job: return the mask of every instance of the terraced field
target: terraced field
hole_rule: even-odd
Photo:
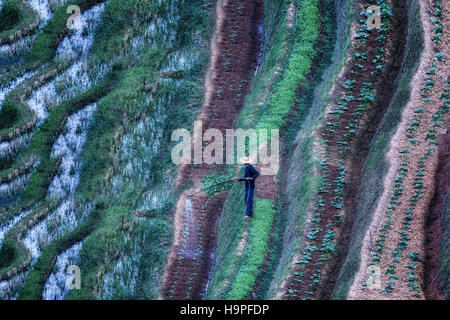
[[[249,1],[227,0],[0,0],[0,299],[58,299],[272,299],[295,300],[326,299],[447,299],[450,294],[449,236],[450,224],[449,160],[450,4],[449,0],[255,0]],[[179,128],[207,135],[212,128],[229,139],[229,130],[269,130],[272,147],[279,140],[279,165],[272,174],[262,174],[256,181],[253,218],[244,221],[244,190],[242,182],[218,183],[243,174],[243,167],[215,148],[214,154],[222,163],[198,162],[196,150],[209,151],[212,138],[192,138],[194,162],[177,164],[172,161],[174,147],[182,141],[172,135]],[[80,286],[70,287],[68,270],[80,274]],[[274,164],[257,162],[254,167],[261,173],[269,172]],[[250,141],[245,148],[247,153],[253,152]]]

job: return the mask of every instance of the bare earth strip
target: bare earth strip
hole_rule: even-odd
[[[444,83],[445,72],[449,70],[448,48],[445,44],[449,42],[448,35],[450,30],[449,17],[449,0],[441,1],[444,11],[442,44],[439,46],[447,60],[437,63],[437,73],[432,77],[435,84],[430,94],[431,102],[424,104],[422,94],[426,73],[431,67],[435,56],[433,39],[433,27],[425,1],[420,1],[420,15],[424,31],[424,50],[421,57],[419,67],[411,83],[411,95],[410,100],[403,111],[401,121],[392,140],[386,157],[390,164],[388,172],[384,180],[384,191],[373,216],[371,224],[366,233],[361,251],[361,263],[348,295],[348,299],[424,299],[423,290],[424,286],[423,279],[424,267],[422,259],[425,257],[424,242],[425,215],[434,192],[434,177],[438,161],[438,151],[431,154],[426,162],[424,171],[422,196],[413,211],[413,217],[408,234],[410,238],[406,250],[401,256],[399,262],[395,262],[391,254],[397,248],[410,199],[415,192],[414,186],[416,174],[420,169],[417,161],[427,152],[428,142],[426,138],[429,129],[433,128],[432,115],[436,113],[442,104],[440,97]],[[399,167],[404,160],[408,161],[403,191],[399,198],[397,207],[392,217],[392,223],[386,237],[378,266],[380,270],[381,288],[364,289],[363,285],[368,279],[368,268],[370,264],[371,247],[378,238],[379,230],[387,218],[385,212],[386,206],[391,198],[391,189]],[[415,272],[419,277],[419,288],[416,293],[411,291],[407,280],[408,274],[409,256],[410,252],[417,252],[420,258]],[[411,144],[408,137],[408,127],[418,116],[413,112],[424,105],[425,112],[416,134],[418,144]],[[399,278],[393,281],[389,276],[386,271],[391,268],[396,264],[396,274]],[[393,282],[395,286],[391,293],[382,292],[388,282]],[[400,149],[409,148],[409,155],[400,158]],[[445,134],[445,130],[438,128],[438,135]]]
[[[251,78],[257,64],[257,56],[260,46],[257,25],[262,15],[263,8],[261,1],[242,2],[235,0],[217,1],[216,14],[216,29],[212,39],[211,48],[211,63],[205,79],[205,102],[198,120],[203,122],[202,134],[209,128],[219,129],[224,135],[226,129],[234,128],[237,117],[242,106],[245,95],[248,91]],[[199,193],[190,200],[189,195],[200,190],[202,183],[202,178],[219,170],[226,169],[225,165],[210,165],[204,164],[181,164],[175,185],[181,190],[192,183],[193,187],[184,191],[178,201],[174,219],[175,229],[174,241],[163,279],[163,292],[161,298],[170,299],[199,299],[203,297],[214,256],[216,237],[216,224],[221,212],[227,195],[226,191],[221,192],[212,197],[208,197],[203,193]]]

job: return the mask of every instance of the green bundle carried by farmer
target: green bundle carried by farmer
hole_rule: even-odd
[[[253,216],[253,202],[255,186],[255,181],[259,175],[259,173],[250,163],[250,159],[247,157],[245,157],[240,160],[245,166],[244,173],[244,177],[239,178],[235,178],[234,180],[245,181],[245,199],[244,197],[246,207],[245,218],[248,219]]]

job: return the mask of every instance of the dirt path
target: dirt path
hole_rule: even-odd
[[[323,181],[314,203],[313,214],[306,233],[305,248],[295,263],[294,271],[283,297],[289,299],[328,299],[331,294],[336,277],[345,257],[349,241],[348,235],[352,224],[352,216],[356,207],[354,202],[357,197],[357,189],[362,173],[362,165],[367,151],[367,147],[383,114],[393,95],[393,84],[397,76],[405,42],[395,38],[404,36],[405,9],[401,2],[396,2],[394,6],[397,13],[397,20],[390,19],[393,31],[389,33],[384,41],[380,42],[376,32],[369,33],[366,41],[353,40],[349,53],[352,58],[344,67],[343,77],[339,79],[339,86],[336,85],[335,102],[327,107],[328,112],[320,124],[320,134],[324,141],[321,147],[321,173]],[[383,73],[377,73],[375,60],[382,56]],[[367,99],[368,94],[379,98],[371,100]],[[385,49],[380,55],[380,46]],[[362,6],[356,10],[363,11]],[[372,78],[372,73],[377,75]]]
[[[449,187],[449,178],[448,174],[450,166],[450,132],[447,131],[446,135],[442,135],[439,144],[439,161],[436,174],[434,196],[431,202],[430,209],[426,218],[425,250],[426,254],[425,259],[425,272],[424,276],[425,290],[425,296],[427,300],[442,300],[442,295],[439,289],[439,278],[441,250],[441,233],[443,220],[442,215],[445,197]],[[446,129],[450,127],[450,121],[447,121]]]
[[[356,143],[355,151],[349,165],[349,179],[346,187],[347,193],[345,200],[345,204],[347,212],[340,237],[338,241],[336,258],[330,270],[324,287],[321,295],[321,299],[329,299],[333,293],[335,283],[347,256],[348,250],[352,240],[350,236],[358,206],[359,193],[360,182],[364,174],[364,162],[370,150],[370,143],[366,143],[372,140],[381,121],[385,114],[386,110],[395,94],[395,87],[394,85],[402,65],[403,61],[407,32],[407,6],[405,2],[401,1],[393,1],[391,4],[395,12],[396,19],[391,22],[393,26],[393,31],[387,48],[389,59],[387,69],[378,85],[376,93],[378,103],[374,107],[370,120],[366,121],[365,127],[361,129],[360,135]]]
[[[202,132],[210,128],[219,129],[224,135],[226,129],[231,129],[235,127],[235,122],[242,106],[245,95],[248,91],[251,79],[256,67],[261,40],[258,36],[258,25],[263,14],[263,0],[252,1],[224,0],[217,2],[216,13],[216,30],[211,43],[211,63],[205,81],[205,103],[198,120],[203,122]],[[204,193],[200,193],[189,201],[187,196],[193,192],[200,190],[202,178],[218,170],[225,169],[223,165],[181,165],[177,179],[177,188],[182,189],[188,184],[193,184],[194,187],[183,192],[176,206],[174,242],[163,279],[163,290],[162,299],[199,299],[203,298],[211,267],[214,260],[214,253],[216,241],[216,225],[227,195],[225,191],[208,198]]]
[[[432,145],[429,134],[433,133],[438,137],[446,132],[436,125],[432,117],[442,105],[440,98],[444,84],[444,77],[449,69],[448,48],[444,45],[449,42],[448,35],[450,30],[449,17],[449,0],[442,1],[444,19],[440,20],[443,26],[442,44],[433,43],[433,28],[428,7],[424,1],[420,1],[420,14],[424,32],[424,49],[419,67],[411,83],[411,97],[402,114],[402,119],[396,132],[392,139],[387,157],[390,167],[384,181],[384,191],[365,236],[361,253],[361,261],[359,270],[349,291],[348,299],[424,299],[424,293],[425,223],[425,215],[433,195],[435,174],[438,163],[438,152],[430,152]],[[373,288],[364,288],[365,283],[368,279],[368,268],[371,264],[379,268],[380,286]],[[443,62],[434,61],[436,54],[433,47],[443,51],[447,60]],[[430,92],[423,91],[426,80],[434,83]],[[437,72],[429,72],[434,64]],[[378,257],[379,261],[374,263],[374,257]]]

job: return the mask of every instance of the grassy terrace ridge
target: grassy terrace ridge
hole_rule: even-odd
[[[0,12],[0,44],[7,44],[12,42],[32,31],[38,26],[39,22],[36,12],[33,9],[25,0],[5,0]]]
[[[14,160],[7,158],[2,158],[0,161],[0,183],[4,183],[10,181],[15,178],[21,175],[25,172],[29,170],[31,166],[34,162],[34,158],[28,153],[24,153],[15,158],[14,156]]]
[[[37,222],[48,214],[51,210],[56,208],[57,203],[44,203],[33,208],[31,213],[25,218],[30,218],[30,220],[23,220],[14,226],[6,235],[0,251],[0,278],[2,281],[10,278],[25,270],[31,261],[31,257],[30,254],[24,245],[20,242],[20,238],[24,236],[27,230],[28,224],[30,221]]]
[[[59,42],[70,32],[66,27],[67,17],[66,8],[71,4],[79,5],[81,10],[85,10],[103,1],[99,0],[71,0],[63,6],[57,9],[49,22],[38,36],[31,49],[25,57],[25,61],[18,67],[11,71],[7,70],[6,75],[0,79],[0,85],[3,85],[20,76],[35,69],[40,65],[45,65],[45,67],[40,69],[35,75],[10,92],[6,98],[0,113],[0,118],[7,120],[2,122],[0,128],[0,141],[10,140],[17,137],[17,129],[19,128],[19,134],[31,130],[36,120],[34,114],[22,99],[23,97],[27,98],[32,92],[35,82],[39,86],[55,77],[59,73],[65,70],[69,65],[64,62],[53,62]]]
[[[0,172],[1,181],[9,181],[8,177],[12,172],[20,169],[21,165],[33,161],[40,161],[44,159],[48,160],[49,158],[54,139],[58,136],[64,127],[67,116],[81,107],[96,101],[105,94],[105,90],[109,89],[115,80],[117,70],[108,74],[96,87],[92,88],[85,93],[74,98],[68,100],[53,108],[48,117],[41,126],[32,138],[29,146],[26,150],[22,151],[11,167],[5,168]],[[43,172],[43,176],[48,176],[50,171],[45,161],[38,166],[36,175],[33,176],[30,182],[32,187],[26,189],[24,194],[22,203],[30,203],[35,199],[40,199],[43,192],[42,187],[46,185],[41,178],[34,178],[40,176]],[[3,221],[7,217],[1,216],[0,221]]]
[[[26,80],[20,85],[10,92],[5,99],[2,109],[0,111],[0,116],[3,120],[0,126],[0,142],[13,140],[23,133],[31,131],[36,122],[36,117],[33,111],[28,106],[25,100],[29,98],[33,91],[46,82],[51,80],[68,67],[68,63],[53,63],[48,66],[49,69],[41,70],[33,76]]]
[[[439,274],[439,281],[440,287],[442,291],[443,299],[450,299],[450,265],[447,263],[450,259],[450,248],[449,244],[450,234],[450,191],[448,191],[445,198],[443,206],[444,209],[442,217],[443,220],[442,225],[441,257],[441,263],[440,267],[441,271]],[[447,174],[450,176],[450,169]]]
[[[264,104],[255,104],[252,92],[257,92],[264,88],[259,82],[267,81],[262,73],[267,73],[266,67],[273,68],[277,66],[269,60],[273,57],[271,51],[281,47],[286,36],[284,30],[285,26],[281,27],[275,37],[283,37],[283,41],[276,38],[272,40],[276,45],[271,47],[263,59],[264,64],[255,79],[250,93],[247,98],[245,106],[241,113],[237,126],[260,129],[280,129],[286,122],[286,116],[294,105],[299,87],[307,77],[311,70],[312,63],[317,53],[314,46],[319,36],[319,0],[311,0],[307,1],[294,2],[298,7],[297,15],[295,19],[303,23],[298,23],[293,34],[294,39],[290,54],[287,58],[285,69],[280,78],[272,87],[273,93],[268,100],[266,109],[257,110]],[[265,259],[260,257],[265,257],[268,251],[269,234],[273,225],[275,214],[274,203],[268,199],[258,199],[254,209],[255,223],[251,224],[249,232],[250,238],[255,237],[256,232],[260,233],[265,241],[264,245],[260,240],[255,244],[250,244],[248,248],[253,253],[250,255],[244,254],[241,260],[228,252],[222,252],[226,256],[218,258],[222,265],[214,268],[219,267],[217,276],[219,282],[214,286],[221,288],[225,282],[231,286],[227,290],[225,296],[230,299],[247,297],[255,285],[255,281],[261,266]],[[226,204],[220,220],[226,220],[230,212],[227,207],[234,208],[240,213],[239,206],[233,202],[238,200],[236,196],[236,189],[232,188],[229,202]],[[242,237],[242,230],[238,228],[232,228],[238,233],[229,236],[237,238],[232,243],[237,244]],[[255,114],[259,114],[258,118],[254,116],[248,120],[244,120],[247,114]],[[237,280],[229,283],[225,280],[231,277]],[[232,264],[240,264],[234,268],[230,268]],[[231,270],[231,274],[226,275],[227,270]],[[287,10],[286,4],[282,9]],[[230,241],[223,240],[226,244]],[[219,246],[222,241],[218,240]],[[215,293],[220,295],[224,293]]]
[[[95,230],[99,226],[100,222],[105,214],[102,203],[98,203],[93,211],[83,224],[79,226],[74,230],[52,242],[51,244],[44,248],[39,258],[36,262],[26,281],[24,286],[20,292],[19,300],[38,300],[42,299],[42,294],[45,284],[46,279],[52,271],[54,265],[58,254],[70,248],[75,244],[81,241]]]
[[[320,166],[320,160],[317,150],[318,138],[314,133],[323,116],[325,106],[334,98],[328,94],[332,86],[345,62],[350,45],[350,27],[353,20],[352,7],[353,1],[341,0],[334,3],[335,11],[327,10],[328,18],[324,19],[326,36],[323,45],[322,56],[319,61],[315,63],[316,69],[315,78],[310,80],[302,92],[298,102],[300,111],[305,107],[309,108],[307,114],[297,113],[296,117],[290,120],[290,126],[286,132],[286,143],[292,146],[290,150],[286,150],[285,161],[289,160],[290,165],[288,169],[290,179],[281,173],[280,181],[286,178],[286,185],[283,194],[279,195],[280,202],[279,206],[284,215],[277,215],[275,230],[275,243],[271,249],[272,255],[269,268],[273,269],[273,274],[266,280],[267,284],[263,284],[263,288],[268,286],[265,297],[278,299],[280,287],[290,270],[294,254],[300,251],[304,245],[302,241],[307,224],[308,212],[311,208],[313,197],[317,194],[322,179],[317,173]]]
[[[256,129],[277,129],[282,128],[286,121],[285,117],[291,109],[295,101],[298,88],[300,83],[305,80],[311,69],[313,60],[317,54],[314,45],[318,38],[319,34],[320,15],[319,14],[319,0],[306,0],[297,2],[298,7],[297,20],[298,21],[296,33],[297,39],[295,43],[285,71],[281,80],[277,83],[267,106],[267,108],[256,126]]]
[[[104,0],[68,0],[64,5],[56,9],[55,10],[51,19],[38,35],[30,51],[25,54],[24,61],[18,66],[4,68],[5,74],[0,80],[0,86],[5,84],[25,74],[26,73],[52,62],[52,60],[55,56],[59,43],[70,31],[66,26],[69,15],[67,13],[67,8],[71,5],[78,5],[82,12],[99,3],[104,2]]]
[[[441,241],[440,246],[441,250],[439,271],[438,276],[438,286],[442,295],[443,300],[450,300],[450,220],[450,187],[446,193],[442,205],[443,209],[441,219]],[[449,109],[450,83],[450,76],[447,75],[446,82],[447,86],[443,88],[443,91],[440,98],[442,100],[442,104],[440,110],[446,109],[448,113]],[[435,15],[442,19],[443,13],[442,15],[441,1],[436,0],[434,1],[435,11]],[[439,41],[439,35],[437,34],[442,26],[437,20],[433,21],[438,23],[434,25],[435,29],[434,30],[435,35],[434,40]],[[450,165],[447,172],[447,177],[450,177]],[[450,121],[447,117],[447,124],[443,123],[449,127],[450,125]],[[442,115],[435,120],[443,120]],[[448,143],[448,135],[447,137],[447,145]]]
[[[58,16],[57,12],[35,42],[31,51],[26,57],[31,65],[36,66],[49,61],[44,67],[39,69],[35,74],[9,93],[4,101],[3,106],[0,112],[0,118],[7,119],[0,124],[0,142],[13,140],[22,134],[33,130],[36,120],[34,113],[30,110],[25,101],[32,93],[32,89],[36,89],[45,83],[51,80],[66,70],[71,65],[67,62],[60,62],[50,61],[54,58],[59,41],[67,34],[66,21],[68,15],[61,11]],[[2,163],[0,171],[0,181],[8,181],[12,178],[16,178],[16,172],[23,172],[23,164],[29,164],[33,157],[32,152],[22,150],[15,157],[15,161],[11,163],[7,162]],[[23,64],[13,71],[8,73],[6,77],[2,77],[0,84],[4,80],[10,80],[34,68],[22,68]],[[97,0],[78,0],[73,3],[79,4],[83,8],[88,9],[92,6],[103,1]],[[41,47],[47,47],[46,52],[44,55]],[[30,53],[34,50],[40,53],[34,55]],[[50,24],[52,27],[47,28]]]
[[[245,99],[245,104],[237,121],[237,128],[251,128],[258,120],[263,112],[262,105],[266,104],[275,82],[281,79],[278,69],[285,67],[295,38],[293,28],[287,25],[288,9],[291,2],[278,0],[272,3],[265,3],[264,27],[266,34],[261,65],[251,85],[250,90]],[[242,218],[242,208],[243,190],[240,184],[225,185],[231,188],[219,220],[216,253],[216,261],[213,267],[212,276],[208,288],[206,299],[224,299],[230,289],[229,272],[233,272],[240,265],[237,257],[231,254],[241,241],[243,230],[243,223],[235,223]],[[218,179],[206,177],[203,182],[203,187],[208,186],[208,181]],[[230,169],[231,173],[235,171]]]
[[[279,290],[282,283],[289,273],[294,254],[301,251],[305,245],[302,241],[307,224],[308,211],[311,210],[313,197],[318,193],[322,179],[317,173],[320,167],[319,155],[317,151],[318,139],[314,133],[323,116],[325,106],[335,99],[330,95],[330,91],[346,60],[350,46],[350,28],[354,19],[353,0],[339,0],[334,3],[335,8],[334,13],[327,12],[330,16],[327,20],[333,20],[327,24],[327,36],[323,44],[322,56],[316,64],[316,73],[315,78],[310,80],[304,89],[298,102],[300,111],[305,104],[309,109],[307,115],[301,115],[301,111],[295,118],[290,120],[290,126],[286,132],[286,143],[293,146],[284,157],[289,160],[290,165],[288,170],[290,177],[286,182],[285,190],[278,198],[283,199],[279,206],[285,215],[277,215],[276,229],[278,245],[274,245],[272,249],[272,260],[270,264],[274,271],[271,279],[267,279],[269,288],[265,296],[278,299]],[[305,116],[305,120],[299,123],[298,116]],[[280,180],[287,178],[281,175]],[[329,9],[330,5],[323,5]],[[334,38],[329,34],[334,34]]]
[[[180,167],[172,162],[170,154],[177,142],[170,139],[175,129],[190,129],[203,111],[210,88],[205,87],[215,41],[218,0],[67,0],[63,6],[51,8],[52,16],[43,27],[27,0],[4,0],[0,15],[0,46],[24,39],[31,48],[9,55],[1,69],[0,87],[6,88],[27,73],[27,78],[7,93],[0,109],[0,143],[9,142],[0,161],[0,184],[8,196],[0,201],[0,227],[8,229],[0,243],[0,299],[41,300],[49,294],[67,300],[139,300],[183,297],[188,300],[197,294],[203,299],[238,300],[280,299],[353,299],[355,284],[366,299],[372,294],[389,299],[401,296],[430,299],[426,291],[438,289],[443,299],[450,298],[449,236],[450,232],[450,191],[435,194],[424,214],[432,220],[442,204],[442,215],[421,233],[411,234],[418,220],[413,211],[420,198],[428,199],[428,182],[435,191],[447,183],[441,177],[442,154],[432,159],[439,162],[437,173],[428,173],[427,159],[447,149],[441,145],[447,124],[450,76],[445,75],[443,92],[433,91],[446,65],[442,0],[428,0],[424,19],[431,19],[434,43],[433,63],[426,76],[413,118],[395,157],[399,164],[375,233],[370,233],[368,265],[381,267],[382,291],[369,293],[367,284],[359,284],[363,242],[369,227],[378,222],[372,218],[384,191],[384,178],[393,171],[386,156],[411,95],[412,79],[416,76],[424,47],[420,0],[263,0],[254,15],[259,17],[263,5],[263,25],[253,17],[249,32],[264,37],[255,72],[233,128],[280,130],[280,167],[277,177],[261,177],[255,191],[253,218],[245,219],[243,182],[232,181],[210,187],[235,176],[243,176],[243,165],[217,166],[201,177],[201,187],[207,195],[193,219],[208,219],[209,210],[223,205],[212,235],[200,224],[188,252],[189,242],[174,242],[175,227],[186,237],[193,228],[176,225],[180,197],[196,183],[192,177],[178,189]],[[92,35],[92,45],[82,60],[63,61],[55,58],[57,47],[72,31],[66,26],[68,5],[78,5],[83,13],[99,3],[105,4]],[[37,127],[37,116],[27,104],[34,91],[52,82],[60,100],[47,108],[48,114]],[[67,264],[81,268],[81,290],[66,290],[58,277]],[[380,6],[381,29],[369,29],[367,8],[372,5]],[[65,72],[74,63],[82,63],[81,86]],[[234,43],[232,52],[216,56],[225,67],[239,49]],[[234,42],[237,34],[227,25],[223,40]],[[96,107],[86,120],[80,111],[95,103]],[[427,273],[436,276],[437,288],[428,286]],[[441,250],[439,260],[432,250],[440,240]],[[441,234],[427,232],[440,222]],[[186,217],[180,217],[189,222],[189,195],[186,200]],[[200,275],[205,278],[206,288],[194,281]],[[61,156],[52,157],[61,149],[73,149]],[[73,161],[67,181],[67,160]],[[383,252],[384,236],[391,237]],[[166,271],[170,272],[168,285],[163,279]],[[61,198],[56,177],[61,179]],[[180,251],[172,260],[173,248]],[[91,36],[91,27],[82,32]],[[174,260],[176,269],[168,268]]]
[[[427,173],[424,169],[427,165],[428,159],[436,150],[437,141],[435,133],[437,128],[442,126],[442,119],[449,110],[448,103],[448,88],[436,93],[444,103],[430,118],[428,123],[422,114],[427,114],[435,82],[432,78],[440,72],[440,64],[445,61],[439,46],[442,28],[440,22],[443,18],[439,0],[434,3],[436,12],[431,20],[435,23],[434,38],[436,55],[431,68],[427,71],[428,75],[422,89],[423,106],[415,110],[415,118],[408,124],[409,139],[408,144],[399,151],[400,157],[404,160],[397,172],[395,188],[390,198],[390,204],[385,211],[386,219],[382,229],[376,232],[379,237],[376,243],[376,247],[370,253],[372,257],[370,264],[375,266],[379,263],[384,251],[384,238],[390,227],[392,214],[397,209],[396,205],[401,198],[403,186],[396,181],[402,181],[407,174],[415,173],[414,187],[415,191],[408,200],[409,206],[403,210],[407,213],[402,220],[400,236],[397,240],[397,247],[391,253],[388,268],[385,273],[389,275],[389,280],[383,290],[384,295],[396,292],[396,282],[406,281],[408,288],[408,293],[413,297],[421,298],[423,293],[417,271],[423,251],[410,251],[410,234],[412,221],[416,219],[413,214],[418,202],[424,193],[424,178]],[[426,152],[422,152],[416,167],[412,171],[408,165],[417,158],[412,159],[408,156],[410,147],[412,150],[422,137],[427,143]],[[404,258],[409,258],[407,277],[399,277],[402,272],[397,275],[398,262],[404,253]],[[429,134],[421,136],[419,132],[424,122]],[[445,78],[445,83],[449,84],[449,78]],[[401,214],[398,209],[395,215]]]
[[[348,252],[347,257],[335,286],[332,296],[333,299],[345,299],[347,295],[355,274],[358,269],[360,259],[359,254],[364,236],[366,230],[370,223],[369,215],[374,210],[377,203],[376,201],[382,193],[383,187],[383,180],[379,177],[384,177],[388,169],[388,165],[385,156],[389,146],[389,142],[395,131],[399,122],[403,108],[409,100],[410,92],[410,82],[414,75],[417,68],[423,47],[423,33],[419,15],[419,5],[417,0],[413,0],[409,5],[409,19],[408,34],[405,51],[405,63],[402,67],[396,85],[397,89],[395,95],[387,112],[382,121],[372,142],[369,153],[364,165],[364,172],[360,187],[360,192],[361,196],[357,210],[353,233],[358,235],[350,247]]]
[[[54,108],[39,130],[31,141],[29,151],[40,159],[40,162],[32,176],[18,204],[16,210],[10,210],[7,214],[3,214],[1,218],[4,222],[12,218],[23,210],[40,201],[44,201],[41,207],[32,210],[30,214],[19,222],[15,227],[8,232],[5,238],[5,243],[11,245],[7,246],[3,245],[0,252],[8,249],[10,258],[8,261],[3,261],[0,265],[0,278],[6,278],[8,273],[13,269],[24,267],[24,262],[28,261],[29,254],[21,242],[14,241],[17,235],[22,233],[25,227],[30,219],[36,222],[43,219],[46,215],[41,211],[51,207],[55,207],[55,203],[47,203],[45,199],[48,187],[58,167],[59,159],[50,157],[52,146],[54,141],[63,129],[68,116],[88,105],[99,100],[104,95],[116,84],[121,70],[117,67],[113,67],[113,71],[107,74],[103,80],[96,86],[90,89],[85,93],[69,100]]]
[[[115,73],[114,85],[116,89],[112,91],[110,86],[105,86],[111,77],[106,77],[101,83],[82,95],[76,97],[54,109],[33,140],[29,149],[35,153],[42,155],[47,154],[51,148],[52,142],[57,136],[57,132],[63,125],[63,113],[69,110],[64,106],[76,105],[84,99],[90,99],[99,94],[108,96],[99,105],[94,116],[96,127],[90,132],[84,154],[85,159],[92,156],[96,159],[92,161],[86,161],[90,165],[84,167],[81,175],[88,175],[89,179],[83,179],[80,188],[82,197],[87,194],[82,191],[92,183],[94,192],[89,191],[89,197],[98,196],[103,190],[96,184],[105,176],[104,165],[111,160],[111,152],[114,148],[110,143],[115,143],[115,139],[111,139],[123,124],[122,119],[118,118],[116,107],[112,108],[118,101],[123,100],[123,105],[128,116],[134,115],[137,111],[133,106],[134,95],[122,94],[126,92],[133,93],[138,88],[142,95],[148,91],[147,84],[153,82],[155,71],[151,69],[140,67],[130,68],[129,64],[126,60],[113,66],[111,76]],[[37,268],[32,270],[30,281],[20,298],[37,297],[57,254],[61,252],[58,247],[52,244],[47,248],[42,249],[45,254],[38,262]],[[52,176],[44,170],[57,167],[51,164],[51,159],[44,157],[22,199],[32,199],[36,201],[45,196],[48,184],[45,179]],[[115,19],[108,19],[108,13],[116,12],[107,9],[109,5],[114,6],[120,5],[132,13],[139,5],[143,5],[143,1],[109,1],[106,10],[106,20],[100,28],[102,30],[113,28],[107,24],[115,24]],[[157,68],[161,63],[161,58],[155,59],[159,49],[162,57],[166,57],[169,52],[165,48],[152,47],[147,50],[146,55],[141,64],[150,63]],[[92,216],[84,224],[62,239],[56,240],[71,244],[72,238],[78,239],[80,234],[87,235],[86,230],[92,230],[89,225],[95,220]],[[24,261],[28,254],[22,245],[12,251],[17,254],[11,263],[13,265],[18,261]],[[132,27],[132,20],[125,24],[121,24],[123,31],[115,35],[115,40],[123,38],[123,34]],[[95,45],[100,45],[112,38],[100,37],[98,31],[95,36]],[[41,218],[45,217],[39,211],[51,205],[44,202],[42,206],[33,211],[38,213]],[[141,16],[147,16],[148,10],[144,5]],[[192,12],[186,12],[186,17],[199,17]],[[103,146],[105,147],[102,159],[98,155]],[[191,19],[190,24],[205,28],[205,23],[199,24],[193,24]],[[117,75],[125,68],[129,68],[122,76]],[[115,50],[109,54],[123,54],[123,52]],[[1,270],[6,272],[11,269],[11,265]],[[132,211],[129,204],[127,213]],[[164,234],[160,230],[154,234]],[[102,220],[103,223],[108,222],[106,218]],[[97,245],[98,241],[94,241],[93,246]],[[187,39],[180,37],[181,42]],[[186,114],[185,119],[191,119]],[[147,6],[152,2],[146,1]],[[161,95],[168,93],[161,91]],[[130,199],[124,195],[123,199]],[[136,193],[136,197],[140,194]],[[108,224],[108,228],[112,226]]]
[[[172,232],[171,211],[175,195],[171,196],[161,209],[153,210],[150,218],[136,219],[135,211],[146,190],[151,187],[168,188],[162,175],[165,172],[176,173],[176,168],[166,156],[174,145],[170,142],[170,133],[177,128],[190,126],[202,104],[203,77],[207,66],[209,37],[211,33],[212,3],[208,5],[199,0],[187,2],[178,0],[167,3],[156,4],[152,1],[133,0],[125,2],[121,0],[110,0],[105,9],[104,19],[100,28],[101,32],[96,35],[93,60],[102,61],[112,55],[124,55],[123,60],[124,73],[117,87],[106,96],[98,106],[94,119],[95,126],[89,129],[88,136],[82,157],[84,165],[82,169],[78,197],[85,201],[100,203],[103,213],[95,227],[83,241],[80,266],[83,274],[81,290],[72,292],[70,299],[97,299],[102,297],[103,277],[114,264],[118,250],[124,255],[130,253],[130,243],[123,243],[123,238],[131,237],[131,241],[144,241],[140,246],[146,259],[135,267],[140,269],[138,286],[134,289],[138,292],[128,292],[125,288],[113,285],[117,296],[124,299],[137,298],[155,299],[158,295],[163,269],[170,249]],[[151,115],[155,110],[160,100],[172,107],[165,109],[170,122],[162,122],[164,135],[160,149],[150,164],[153,173],[145,187],[140,185],[143,181],[130,181],[123,189],[116,193],[111,193],[110,186],[112,176],[118,169],[115,158],[120,150],[122,137],[146,114]],[[171,11],[170,5],[184,17],[178,24],[167,26],[176,30],[177,36],[173,42],[166,41],[146,47],[139,60],[128,58],[119,43],[123,43],[124,33],[137,35],[137,31],[129,20],[116,21],[117,8],[137,14],[137,17],[147,17],[149,11],[153,14],[152,19],[167,17]],[[195,47],[201,53],[193,68],[184,70],[183,77],[175,79],[161,78],[160,68],[166,63],[171,54],[180,50],[190,50]],[[36,296],[46,272],[44,272],[29,287],[34,288],[27,297]],[[50,270],[48,265],[54,259],[46,259],[41,270]],[[50,249],[52,256],[61,253]]]
[[[275,214],[275,209],[272,201],[265,199],[261,199],[255,198],[255,218],[250,221],[250,231],[248,240],[249,244],[243,256],[243,262],[235,278],[235,284],[229,293],[227,298],[233,300],[240,300],[248,298],[249,294],[254,286],[256,280],[261,271],[260,267],[264,261],[269,244],[270,232]]]
[[[293,299],[310,299],[315,296],[322,287],[323,273],[329,263],[333,258],[333,253],[336,249],[336,232],[340,231],[341,218],[343,214],[343,200],[345,177],[348,170],[346,163],[347,152],[353,150],[345,146],[351,145],[352,137],[350,133],[342,136],[336,130],[326,129],[330,124],[348,130],[352,128],[359,128],[353,123],[358,123],[361,112],[369,107],[370,103],[364,95],[365,91],[361,89],[359,103],[347,103],[355,100],[352,92],[348,91],[339,100],[338,107],[329,112],[320,123],[327,121],[325,126],[319,127],[321,135],[324,140],[320,143],[325,150],[320,150],[321,158],[319,173],[321,177],[320,189],[314,198],[313,213],[308,225],[304,247],[298,254],[300,259],[296,259],[295,264],[292,268],[290,280],[285,297]],[[378,35],[375,41],[383,43],[386,36],[386,29],[388,29],[390,12],[388,6],[382,11],[383,27],[373,38]],[[365,24],[362,18],[360,32],[366,36],[354,48],[363,50],[369,36],[367,28],[363,31]],[[360,53],[356,52],[351,66],[357,65]],[[348,80],[343,87],[350,91],[356,89],[348,84]],[[349,108],[353,108],[351,114],[339,119]],[[332,150],[340,151],[331,158],[327,154]],[[359,73],[351,68],[352,78]],[[352,134],[356,134],[358,130],[353,130]],[[371,84],[364,83],[370,88]],[[372,63],[379,63],[376,59]],[[336,140],[348,140],[344,142]],[[357,82],[353,80],[350,84]]]
[[[18,160],[19,164],[29,159],[35,159],[41,161],[37,167],[36,171],[32,176],[27,187],[24,192],[21,200],[18,205],[19,210],[29,207],[35,202],[44,198],[47,191],[47,187],[53,175],[55,162],[55,159],[50,158],[51,149],[54,141],[62,131],[69,115],[89,104],[97,101],[107,93],[118,81],[121,65],[117,64],[112,71],[107,74],[98,84],[83,94],[75,97],[64,102],[60,105],[53,108],[48,117],[41,126],[39,130],[33,137],[27,150],[23,152]],[[18,212],[14,210],[0,216],[0,222],[5,222]],[[4,169],[8,173],[13,169]]]
[[[343,31],[345,31],[345,16],[341,18],[344,22],[338,21],[338,13],[336,8],[340,6],[345,13],[347,4],[345,0],[337,3],[333,0],[323,0],[320,5],[321,23],[321,41],[315,45],[320,50],[313,63],[314,69],[312,76],[308,76],[308,80],[303,84],[296,100],[296,112],[294,116],[289,118],[284,135],[283,144],[287,146],[296,146],[298,142],[298,135],[301,130],[307,128],[312,115],[316,112],[317,106],[321,105],[331,85],[336,73],[336,66],[342,65],[345,57],[341,57],[333,62],[333,57],[340,51],[334,48],[345,48],[349,46],[348,35],[344,32],[340,35],[342,43],[337,41],[337,35],[340,31],[335,30],[343,22]],[[296,225],[300,230],[304,230],[307,215],[301,216],[300,212],[305,212],[309,207],[310,202],[320,183],[320,177],[314,175],[314,168],[319,168],[319,160],[312,155],[314,138],[307,138],[301,150],[302,160],[296,159],[296,148],[292,147],[284,150],[283,159],[284,163],[298,163],[294,167],[301,165],[302,169],[296,168],[296,172],[301,172],[303,178],[296,181],[301,181],[297,188],[298,192],[292,200],[287,200],[286,190],[278,191],[278,212],[288,212],[291,204],[300,215]],[[283,240],[288,222],[288,214],[276,214],[268,262],[265,267],[257,296],[266,297],[271,295],[270,290],[272,286],[275,273],[281,258],[283,249]],[[282,171],[279,175],[279,181],[285,181],[287,189],[288,174]],[[307,137],[311,136],[313,132],[308,132]]]

